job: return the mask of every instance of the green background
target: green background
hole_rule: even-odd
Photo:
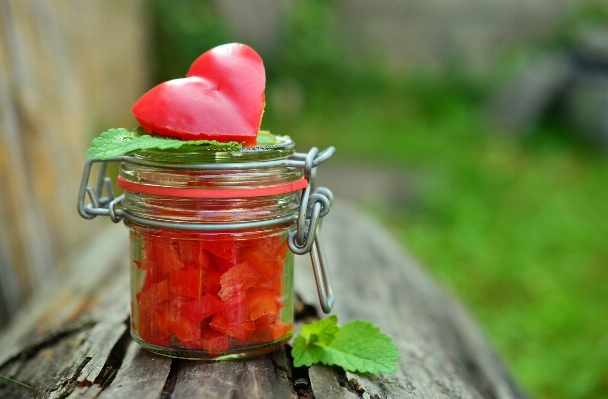
[[[345,162],[363,161],[405,171],[418,177],[412,182],[410,200],[396,206],[369,202],[365,208],[392,229],[408,249],[441,282],[470,308],[522,388],[536,398],[608,398],[608,165],[607,156],[575,136],[575,129],[563,122],[558,113],[549,113],[523,137],[490,128],[482,113],[495,90],[515,73],[504,65],[515,64],[522,52],[567,47],[571,32],[582,21],[608,21],[607,14],[598,9],[583,10],[555,32],[551,41],[508,51],[490,76],[478,77],[457,62],[432,75],[412,70],[404,74],[387,73],[381,65],[371,63],[355,66],[345,63],[333,24],[332,1],[301,0],[285,24],[278,52],[265,62],[268,77],[267,106],[262,127],[278,134],[290,134],[302,151],[314,145],[323,148],[332,144],[338,149],[336,157]],[[150,6],[154,36],[152,51],[154,83],[184,76],[193,59],[215,45],[236,41],[234,36],[207,1],[170,2],[151,0]]]

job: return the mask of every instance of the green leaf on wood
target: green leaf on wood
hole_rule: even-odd
[[[332,316],[327,319],[303,326],[301,331],[294,341],[292,353],[295,367],[310,366],[315,363],[321,363],[329,366],[334,365],[340,366],[345,370],[354,372],[385,373],[397,373],[396,363],[401,357],[397,350],[397,346],[392,343],[392,339],[381,332],[379,328],[367,321],[355,320],[348,323],[341,327],[337,327],[337,316]]]

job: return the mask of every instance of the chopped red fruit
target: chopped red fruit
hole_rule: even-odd
[[[221,301],[216,295],[205,295],[200,298],[192,301],[187,304],[183,309],[184,314],[194,321],[201,321],[206,318],[216,313],[225,309],[225,305]]]
[[[193,299],[189,297],[176,295],[172,295],[169,300],[167,306],[162,310],[166,312],[167,316],[171,322],[176,323],[180,322],[183,319],[185,319],[183,311],[187,306]]]
[[[171,324],[173,332],[175,333],[179,340],[183,342],[191,341],[196,341],[200,338],[201,334],[200,323],[198,322],[192,321],[185,317],[183,317],[177,321],[176,321]]]
[[[221,313],[226,319],[229,323],[242,323],[250,321],[249,316],[247,311],[247,307],[245,302],[240,302],[242,303],[237,303],[229,306]]]
[[[214,268],[216,267],[211,266],[206,270],[205,277],[203,281],[205,288],[205,293],[210,294],[217,295],[221,288],[220,281],[220,276],[219,272]]]
[[[213,262],[216,266],[219,273],[222,274],[226,272],[237,264],[237,249],[234,241],[216,241],[206,240],[201,243],[202,248],[206,251],[213,260]]]
[[[228,336],[216,330],[207,327],[202,330],[201,336],[198,342],[200,347],[205,350],[211,353],[215,353],[219,351],[229,349],[229,340]]]
[[[177,242],[180,256],[183,262],[187,266],[194,266],[201,267],[204,269],[208,269],[210,260],[208,255],[207,255],[198,241],[186,239],[182,239]]]
[[[234,339],[244,343],[248,343],[255,330],[255,323],[251,321],[235,322],[230,322],[225,312],[221,312],[213,316],[209,326],[220,332],[229,336]]]
[[[264,288],[257,288],[259,289],[254,289],[248,292],[246,301],[248,314],[250,320],[254,321],[263,316],[276,316],[282,307],[282,302],[279,294],[272,289]]]
[[[235,266],[221,276],[220,279],[221,289],[218,294],[221,299],[225,302],[233,302],[239,298],[245,300],[245,292],[259,280],[261,276],[259,272],[247,261],[246,261]]]
[[[167,318],[167,313],[158,308],[153,311],[153,316],[156,327],[160,330],[162,336],[170,336],[172,332],[172,328],[171,323],[168,317]]]
[[[142,339],[152,344],[162,346],[166,346],[170,336],[165,329],[159,327],[155,320],[155,308],[144,308],[140,307],[138,313],[137,328],[137,332]]]
[[[234,241],[218,240],[203,240],[201,243],[202,248],[207,251],[218,257],[223,258],[227,260],[235,260],[237,255],[236,245]]]
[[[175,294],[195,298],[200,298],[205,291],[204,280],[205,271],[201,268],[197,266],[190,266],[169,272],[170,291]]]
[[[142,261],[134,261],[135,265],[140,269],[146,271],[155,271],[162,272],[157,264],[153,254],[153,249],[152,244],[148,243],[144,246],[150,250],[148,251],[144,251],[144,255]]]
[[[262,316],[255,321],[256,327],[255,331],[251,338],[251,343],[259,343],[276,341],[288,335],[292,330],[292,326],[283,322],[277,318],[272,316]]]
[[[137,300],[141,310],[143,308],[148,308],[153,309],[160,303],[168,300],[169,296],[169,288],[167,280],[163,280],[160,282],[155,284],[151,284],[150,288],[137,294]]]
[[[141,259],[135,262],[134,273],[144,273],[142,286],[136,297],[134,313],[137,317],[134,326],[142,339],[153,344],[203,350],[213,353],[240,346],[244,343],[259,344],[274,342],[288,336],[292,329],[292,325],[284,322],[279,317],[285,305],[282,300],[285,261],[287,242],[284,236],[271,236],[240,241],[218,239],[217,234],[168,233],[161,229],[153,235],[145,236]]]
[[[254,240],[253,243],[249,245],[249,249],[241,256],[241,261],[246,260],[251,262],[268,281],[272,281],[276,275],[282,271],[283,260],[284,260],[287,247],[287,242],[279,237],[275,236],[266,238]]]
[[[152,344],[160,346],[167,346],[170,336],[165,336],[163,331],[157,327],[152,318],[148,321],[144,321],[140,320],[138,331],[139,336],[145,341]]]
[[[166,279],[167,275],[161,272],[157,268],[153,268],[145,272],[144,280],[141,288],[140,293],[146,291],[152,287],[152,285],[156,284]]]
[[[166,273],[172,270],[177,270],[183,268],[184,264],[175,245],[171,240],[157,237],[152,238],[154,257],[160,269]]]

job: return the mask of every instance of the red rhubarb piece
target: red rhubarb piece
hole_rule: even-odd
[[[175,294],[195,298],[200,298],[205,291],[204,280],[205,272],[201,267],[195,266],[190,266],[169,272],[170,291]]]
[[[248,292],[246,302],[248,311],[249,319],[254,321],[263,316],[277,316],[282,307],[282,303],[280,295],[272,289],[264,288],[260,288],[256,289],[253,289]]]
[[[222,333],[207,326],[203,328],[200,339],[198,342],[200,347],[208,352],[213,353],[223,350],[229,349],[229,339],[227,335]]]
[[[212,259],[212,263],[216,265],[218,271],[221,275],[237,264],[237,252],[236,243],[233,241],[204,241],[200,244]]]
[[[140,310],[143,308],[148,308],[153,309],[159,304],[169,299],[169,286],[167,280],[162,280],[161,282],[150,285],[149,289],[140,291],[136,296],[139,306]]]
[[[226,316],[226,312],[221,312],[214,315],[210,323],[210,327],[220,332],[229,336],[234,339],[244,343],[248,343],[255,330],[255,323],[251,321],[234,322],[230,322],[229,318]]]
[[[220,275],[218,271],[212,265],[206,270],[205,277],[203,282],[205,289],[205,293],[210,294],[217,295],[221,288],[220,281]]]
[[[200,298],[192,301],[187,304],[183,309],[183,311],[191,320],[199,322],[208,317],[216,313],[225,309],[225,305],[221,301],[216,295],[205,295]]]
[[[159,268],[166,273],[170,272],[172,270],[177,270],[183,268],[184,264],[174,243],[169,239],[157,237],[152,238],[154,257]]]
[[[221,289],[217,295],[225,302],[237,302],[245,299],[245,292],[256,283],[261,277],[260,273],[247,261],[246,261],[235,266],[220,276]]]
[[[241,256],[241,260],[246,260],[252,263],[268,281],[272,281],[276,277],[277,273],[281,273],[286,252],[287,246],[286,240],[281,240],[281,238],[277,236],[276,236],[253,240],[248,246],[249,249]]]
[[[270,316],[262,316],[255,321],[256,327],[255,331],[251,338],[251,343],[263,343],[276,341],[288,335],[292,330],[292,326],[283,322],[276,317]]]

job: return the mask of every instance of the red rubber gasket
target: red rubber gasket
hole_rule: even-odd
[[[297,191],[308,187],[308,180],[302,178],[296,181],[285,184],[274,186],[259,188],[227,189],[217,189],[213,190],[205,189],[199,189],[181,188],[158,186],[148,185],[130,182],[119,176],[117,182],[118,186],[125,190],[138,193],[172,197],[193,198],[206,198],[210,199],[223,198],[235,198],[258,197],[278,195]]]

